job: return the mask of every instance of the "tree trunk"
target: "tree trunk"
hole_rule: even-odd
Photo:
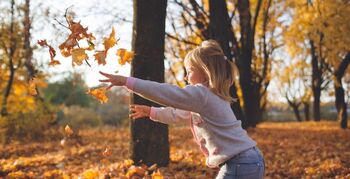
[[[313,112],[314,120],[316,121],[320,121],[321,116],[320,115],[320,105],[321,87],[321,71],[319,68],[318,61],[318,57],[316,53],[316,46],[315,48],[314,43],[311,39],[310,42],[312,59],[312,88],[314,101],[313,102]]]
[[[30,38],[31,36],[30,31],[31,27],[30,14],[30,0],[25,0],[24,13],[24,19],[23,23],[24,27],[24,41],[25,59],[25,63],[24,63],[27,69],[28,73],[28,80],[34,78],[36,72],[32,62],[32,49],[30,43]]]
[[[251,65],[252,63],[252,57],[254,46],[254,38],[256,23],[257,18],[259,13],[260,7],[262,1],[260,0],[257,2],[257,6],[255,10],[255,15],[253,21],[252,20],[250,12],[250,6],[249,1],[237,1],[236,4],[239,12],[240,26],[240,46],[239,53],[237,60],[237,65],[239,70],[240,78],[240,85],[242,90],[244,102],[244,111],[248,127],[255,127],[261,118],[260,109],[260,104],[259,97],[255,91]]]
[[[300,103],[290,100],[288,96],[286,96],[287,101],[290,107],[292,107],[294,113],[297,121],[300,122],[302,121],[301,118],[299,110]]]
[[[310,104],[307,102],[303,102],[304,108],[304,110],[305,120],[308,121],[310,120]]]
[[[211,38],[219,42],[224,52],[226,57],[231,61],[233,61],[233,57],[229,42],[229,38],[231,31],[232,26],[230,20],[225,0],[210,0],[209,3],[210,18],[209,27],[209,38]],[[238,100],[238,101],[231,104],[231,107],[237,119],[242,121],[242,126],[244,127],[246,126],[246,122],[245,117],[242,110],[237,93],[237,90],[235,84],[233,84],[230,89],[230,93],[232,97]]]
[[[134,9],[133,32],[132,46],[135,53],[135,56],[132,63],[132,76],[143,79],[156,81],[159,82],[164,82],[164,48],[165,26],[165,20],[167,1],[165,0],[134,0]],[[154,122],[147,118],[136,120],[131,120],[131,159],[137,164],[143,163],[149,166],[156,163],[159,166],[167,166],[169,159],[168,125]],[[158,105],[133,94],[131,103],[153,106],[158,106]]]
[[[334,84],[335,88],[335,96],[336,98],[335,103],[337,111],[337,120],[341,121],[340,122],[340,126],[344,129],[347,128],[347,105],[345,101],[344,91],[342,83],[342,77],[343,77],[348,66],[350,62],[350,52],[348,52],[344,59],[343,59],[338,67],[335,71],[334,76],[335,74],[335,80]]]
[[[3,95],[2,105],[1,112],[1,116],[6,116],[8,115],[7,106],[7,100],[10,94],[12,87],[14,79],[15,72],[16,70],[14,67],[14,56],[16,48],[16,40],[14,36],[14,9],[15,1],[13,0],[11,0],[11,16],[10,33],[9,31],[10,39],[10,47],[9,49],[5,49],[3,50],[8,51],[8,56],[9,64],[9,68],[10,72],[9,79],[6,86],[5,92]]]
[[[292,107],[297,121],[300,122],[302,121],[301,118],[299,110],[299,105],[291,105]]]

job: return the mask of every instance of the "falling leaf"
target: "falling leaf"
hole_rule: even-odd
[[[119,59],[119,64],[124,65],[127,61],[129,64],[132,60],[134,56],[134,52],[130,51],[125,50],[127,49],[120,48],[119,50],[118,48],[117,54],[120,58]]]
[[[56,52],[52,46],[48,45],[47,41],[45,40],[38,40],[38,44],[43,47],[48,47],[49,49],[50,58],[50,62],[49,65],[53,65],[52,66],[60,64],[60,62],[56,60],[54,60],[55,55],[56,57]]]
[[[89,47],[85,50],[94,50],[95,49],[95,45],[92,41],[88,40],[88,43]]]
[[[115,37],[115,31],[113,26],[112,31],[109,37],[110,38],[104,38],[104,42],[103,42],[105,49],[106,52],[111,48],[117,43],[117,41]]]
[[[57,60],[54,60],[50,62],[49,65],[52,66],[59,65],[61,63]]]
[[[105,93],[106,93],[107,90],[104,88],[99,88],[95,89],[88,89],[90,90],[86,93],[93,96],[100,101],[101,104],[106,103],[108,100],[108,98]]]
[[[98,64],[101,65],[101,64],[104,65],[106,64],[106,60],[105,62],[106,56],[106,51],[98,51],[94,54],[96,61],[97,59]]]
[[[70,125],[66,125],[65,128],[65,133],[69,136],[73,134],[73,130],[68,126]]]
[[[37,94],[36,85],[36,81],[34,78],[30,80],[29,83],[29,94],[33,96],[36,96]]]
[[[72,61],[73,59],[72,63],[74,63],[78,65],[81,65],[83,61],[84,60],[88,59],[88,55],[85,53],[85,49],[81,48],[76,48],[78,49],[73,49],[72,52]]]

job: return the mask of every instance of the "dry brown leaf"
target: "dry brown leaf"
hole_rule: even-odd
[[[106,57],[106,51],[98,51],[93,55],[95,56],[95,60],[97,60],[98,64],[101,65],[101,64],[104,65],[106,64],[106,59],[105,61]]]

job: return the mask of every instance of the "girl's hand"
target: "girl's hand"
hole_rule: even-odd
[[[131,112],[130,116],[133,120],[134,119],[145,117],[149,117],[150,115],[151,107],[144,105],[137,105],[133,104],[135,105],[130,105],[130,112]]]
[[[114,86],[122,86],[126,85],[127,77],[122,76],[118,75],[114,75],[106,73],[100,71],[100,75],[101,74],[109,79],[99,80],[101,82],[108,82],[112,83],[106,88],[108,90]]]

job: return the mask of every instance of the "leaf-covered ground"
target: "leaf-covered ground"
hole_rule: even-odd
[[[96,177],[103,178],[127,178],[127,176],[145,175],[145,178],[214,178],[217,170],[207,168],[204,164],[204,158],[194,142],[189,128],[179,127],[170,127],[171,163],[167,168],[148,167],[134,167],[128,157],[128,148],[130,136],[127,128],[118,129],[110,128],[82,130],[78,134],[82,136],[80,144],[77,140],[68,139],[64,141],[40,142],[42,143],[29,142],[25,144],[14,143],[0,148],[0,177],[17,178],[75,178],[79,177],[86,178],[92,178]],[[350,178],[350,129],[342,130],[338,128],[338,123],[332,122],[323,122],[317,123],[313,122],[297,123],[263,123],[256,128],[248,131],[251,136],[256,140],[265,157],[266,167],[266,178]]]

